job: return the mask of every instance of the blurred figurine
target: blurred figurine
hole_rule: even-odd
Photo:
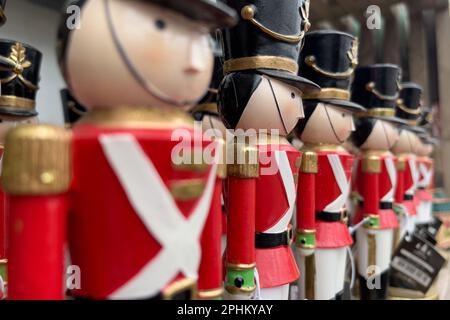
[[[417,166],[416,155],[417,149],[420,144],[419,139],[415,132],[422,132],[417,129],[418,120],[421,112],[421,100],[422,88],[414,83],[403,83],[401,86],[400,97],[397,101],[396,106],[396,116],[407,123],[399,127],[399,138],[397,142],[391,150],[395,155],[397,159],[397,185],[396,189],[395,202],[401,206],[404,212],[403,220],[400,224],[399,241],[407,232],[410,234],[414,233],[417,212],[415,198],[419,177],[419,172]]]
[[[217,28],[233,26],[235,14],[225,5],[208,0],[170,1],[79,0],[72,3],[81,6],[83,25],[81,29],[68,30],[63,19],[59,35],[59,58],[68,87],[76,99],[90,111],[70,131],[50,125],[22,126],[9,132],[7,136],[2,183],[9,196],[9,295],[11,299],[63,299],[64,245],[68,239],[72,264],[79,266],[81,283],[70,291],[73,297],[83,299],[190,299],[199,277],[199,298],[220,298],[222,281],[220,242],[220,180],[215,178],[220,172],[216,159],[219,153],[216,144],[194,133],[192,119],[187,112],[206,92],[212,73],[213,59],[209,32]],[[202,154],[207,147],[211,148],[212,162],[208,162],[202,157],[192,160],[197,153]],[[176,151],[181,142],[184,148],[179,156]],[[174,141],[174,134],[189,140]]]
[[[347,251],[353,242],[347,226],[348,221],[346,203],[350,193],[350,181],[354,157],[344,149],[343,145],[354,129],[353,112],[360,112],[365,110],[362,106],[350,101],[350,89],[351,79],[358,62],[358,39],[346,33],[335,31],[316,31],[308,34],[305,39],[305,45],[300,56],[300,71],[302,75],[319,84],[323,89],[319,92],[304,95],[305,119],[300,121],[296,129],[299,139],[306,145],[301,149],[303,157],[300,169],[297,206],[297,242],[301,274],[299,285],[300,299],[320,300],[339,299],[343,298]]]
[[[230,0],[226,2],[240,13],[240,23],[225,33],[225,57],[224,70],[226,75],[219,90],[219,112],[228,129],[235,130],[234,159],[227,148],[227,196],[226,200],[228,211],[226,260],[226,297],[233,299],[264,299],[287,300],[289,293],[289,284],[299,278],[299,271],[290,245],[293,238],[293,231],[290,223],[295,205],[298,172],[302,155],[284,138],[294,129],[299,118],[303,117],[302,95],[320,89],[317,85],[308,80],[298,76],[298,59],[305,34],[309,27],[309,1]]]
[[[41,53],[31,46],[12,40],[0,40],[0,80],[1,82],[0,93],[0,171],[1,169],[4,151],[4,141],[5,135],[8,130],[21,124],[37,123],[37,113],[35,107],[36,94],[38,90],[39,74],[42,57]],[[6,270],[7,266],[6,247],[6,239],[7,221],[5,212],[6,200],[4,193],[0,189],[0,299],[5,296],[4,288],[6,281]],[[14,178],[20,179],[20,174]]]
[[[387,64],[376,64],[356,69],[352,90],[352,100],[366,107],[368,111],[360,113],[356,119],[356,130],[352,135],[352,141],[360,150],[355,178],[356,191],[360,196],[359,210],[353,222],[355,225],[362,222],[363,226],[357,230],[357,245],[358,255],[357,259],[360,286],[359,290],[361,300],[386,300],[389,277],[389,266],[392,254],[395,230],[400,226],[393,208],[397,176],[394,155],[389,151],[398,139],[398,125],[406,123],[395,116],[395,107],[399,94],[399,80],[402,72],[398,66]],[[375,279],[379,280],[379,287],[374,286]]]
[[[5,23],[7,19],[5,13],[5,8],[7,0],[0,0],[0,26],[1,26]]]
[[[86,114],[86,108],[78,103],[73,97],[68,89],[63,89],[60,91],[61,97],[64,117],[64,121],[66,128],[71,128],[76,122],[80,120],[80,118]]]
[[[420,143],[417,149],[417,165],[419,174],[418,185],[416,196],[418,200],[417,211],[417,219],[416,224],[417,226],[426,225],[433,222],[433,195],[432,191],[434,187],[434,161],[431,157],[435,144],[437,144],[437,140],[433,138],[429,132],[419,134]],[[432,109],[427,108],[422,111],[421,118],[419,124],[422,128],[430,131],[433,120]]]

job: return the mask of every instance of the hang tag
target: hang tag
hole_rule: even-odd
[[[416,231],[420,236],[421,237],[430,242],[434,245],[436,245],[437,241],[436,242],[436,237],[440,228],[441,228],[442,222],[442,221],[436,218],[434,218],[432,222],[425,224],[417,226],[416,227]]]
[[[406,236],[399,245],[393,257],[391,264],[390,286],[400,288],[423,292],[423,295],[427,293],[445,262],[445,258],[441,256],[433,244],[426,240],[416,233],[411,236]]]

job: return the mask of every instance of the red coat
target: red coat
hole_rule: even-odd
[[[172,160],[172,151],[179,142],[171,139],[174,131],[184,126],[154,128],[138,127],[117,124],[104,126],[84,121],[73,129],[71,162],[73,179],[69,190],[66,194],[33,196],[13,195],[10,210],[12,223],[20,219],[23,223],[23,232],[11,234],[10,279],[10,298],[15,299],[63,299],[62,279],[63,275],[63,248],[66,238],[66,225],[72,263],[81,269],[81,288],[73,291],[73,295],[93,299],[116,298],[150,298],[158,294],[169,294],[178,285],[198,279],[198,290],[210,290],[222,287],[222,273],[220,241],[221,233],[221,180],[216,178],[217,165],[175,165]],[[194,134],[193,130],[186,126],[184,132],[193,140],[187,144],[202,152],[211,143]],[[27,277],[33,272],[38,272],[39,277]]]
[[[402,204],[407,210],[408,214],[414,216],[417,214],[416,207],[416,203],[414,199],[416,193],[419,176],[417,166],[416,157],[414,154],[398,155],[397,160],[398,184],[397,184],[395,200],[397,203]]]
[[[417,164],[419,175],[418,185],[418,189],[416,194],[418,201],[432,201],[433,197],[431,190],[434,186],[434,162],[432,158],[426,157],[418,157],[417,160]]]

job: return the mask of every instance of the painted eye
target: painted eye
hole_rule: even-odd
[[[156,25],[157,29],[162,30],[166,28],[166,23],[165,21],[161,19],[157,19],[155,22],[155,27]]]
[[[296,98],[296,94],[293,92],[291,92],[291,98],[294,99]]]
[[[342,117],[345,118],[346,116],[346,114],[344,113],[342,113]]]

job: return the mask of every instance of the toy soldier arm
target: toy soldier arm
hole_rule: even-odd
[[[381,157],[374,155],[364,155],[362,161],[362,190],[363,194],[364,204],[363,208],[364,216],[370,218],[366,225],[370,228],[378,228],[379,226],[379,178],[381,171]]]
[[[258,154],[257,148],[243,144],[236,143],[234,146],[234,163],[227,165],[228,197],[228,210],[226,266],[226,280],[225,287],[228,293],[235,295],[241,295],[248,296],[252,294],[255,289],[255,282],[254,278],[255,266],[255,233],[256,193],[256,180],[259,175]]]
[[[318,171],[318,157],[316,153],[311,151],[307,151],[303,153],[301,161],[297,194],[297,206],[296,219],[297,223],[296,242],[297,247],[305,249],[315,249],[315,216],[316,212],[315,207],[315,176]]]
[[[64,295],[63,281],[64,253],[66,218],[68,207],[67,193],[70,181],[70,135],[66,130],[51,126],[28,125],[15,128],[8,133],[6,139],[2,181],[4,189],[9,197],[9,206],[8,211],[10,222],[8,235],[9,245],[9,283],[8,290],[10,299],[63,299]]]
[[[223,281],[221,240],[222,232],[222,183],[226,176],[226,166],[221,161],[218,165],[217,174],[211,206],[201,239],[202,255],[199,272],[198,288],[197,299],[218,299],[222,297],[223,292],[222,285]],[[220,140],[219,145],[221,151],[224,146],[224,142]]]
[[[404,181],[406,165],[406,162],[404,158],[399,157],[397,160],[396,166],[397,172],[397,183],[395,195],[395,203],[398,204],[402,204],[404,200],[404,196],[405,192],[404,187]]]

